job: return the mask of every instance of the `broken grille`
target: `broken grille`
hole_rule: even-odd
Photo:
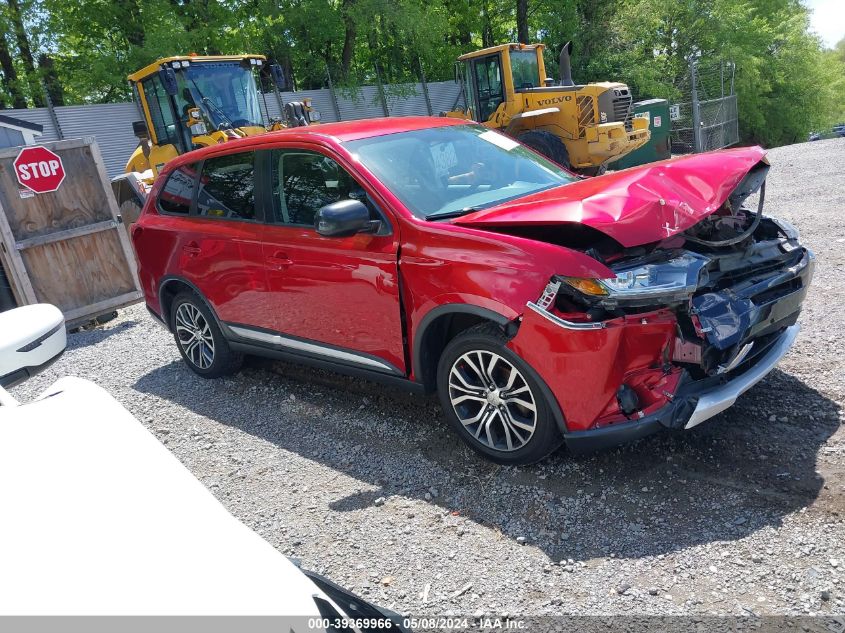
[[[594,105],[594,99],[590,96],[579,96],[576,101],[578,112],[579,138],[584,138],[586,133],[586,127],[595,124]]]

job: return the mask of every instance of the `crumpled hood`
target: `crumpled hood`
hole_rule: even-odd
[[[684,231],[714,212],[721,206],[749,171],[765,157],[765,151],[759,147],[749,147],[702,154],[656,163],[579,181],[534,194],[457,218],[455,224],[477,227],[538,226],[575,223],[589,226],[604,233],[627,248],[658,241]]]

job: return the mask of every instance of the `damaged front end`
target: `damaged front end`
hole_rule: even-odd
[[[602,253],[589,251],[616,275],[605,279],[554,277],[539,300],[529,304],[510,346],[532,364],[554,393],[566,420],[566,441],[574,450],[589,450],[634,439],[664,428],[691,428],[732,405],[739,395],[761,380],[789,349],[798,332],[797,319],[813,273],[814,255],[799,244],[797,231],[790,224],[762,215],[768,164],[763,160],[750,170],[716,211],[688,229],[651,244]]]

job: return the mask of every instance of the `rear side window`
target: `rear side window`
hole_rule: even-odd
[[[170,174],[160,195],[158,200],[160,212],[185,215],[189,213],[196,186],[196,165],[188,164],[178,168]]]
[[[204,161],[197,200],[197,214],[212,217],[246,220],[254,220],[256,215],[255,204],[255,195],[254,168],[255,156],[254,152],[242,152],[208,159]]]

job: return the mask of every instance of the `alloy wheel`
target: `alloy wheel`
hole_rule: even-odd
[[[215,348],[213,336],[208,323],[199,309],[189,303],[183,303],[178,306],[175,316],[176,336],[179,344],[186,357],[197,367],[201,369],[207,369],[213,364]]]
[[[449,398],[454,411],[462,425],[478,442],[491,449],[507,452],[515,451],[525,446],[534,434],[537,424],[537,403],[530,387],[522,373],[509,361],[496,353],[484,350],[472,350],[460,356],[452,365],[449,376]]]

